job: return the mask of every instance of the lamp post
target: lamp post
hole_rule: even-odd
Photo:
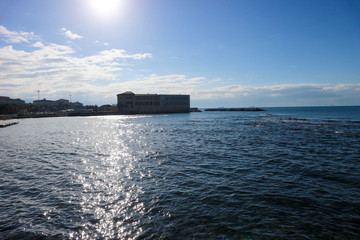
[[[38,94],[38,112],[40,112],[40,96],[39,98],[40,94],[39,96],[40,92],[41,91],[37,90]]]

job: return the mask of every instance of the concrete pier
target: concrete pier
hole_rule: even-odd
[[[15,121],[8,121],[0,120],[0,128],[2,128],[16,124],[20,123],[19,122]]]

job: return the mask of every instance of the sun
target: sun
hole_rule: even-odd
[[[105,18],[110,18],[120,13],[123,4],[123,0],[88,0],[89,6],[94,14],[100,17]]]

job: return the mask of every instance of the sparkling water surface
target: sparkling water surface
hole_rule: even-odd
[[[327,108],[269,108],[264,112],[208,112],[184,114],[22,119],[18,125],[0,129],[0,239],[266,239],[360,239],[360,107],[331,107]]]

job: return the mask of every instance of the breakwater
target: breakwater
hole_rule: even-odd
[[[264,109],[258,108],[208,108],[210,109],[205,109],[205,111],[265,111]]]
[[[18,124],[18,122],[16,121],[6,121],[0,120],[0,128],[2,128],[13,125]]]

